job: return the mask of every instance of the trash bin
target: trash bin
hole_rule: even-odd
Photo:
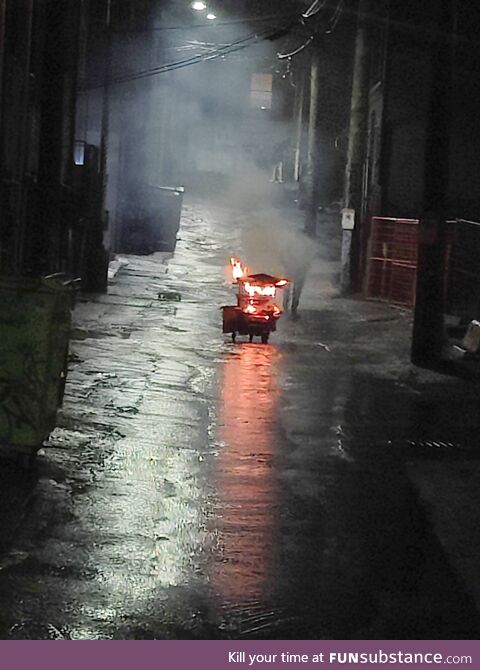
[[[175,251],[177,235],[179,229],[182,209],[184,191],[184,187],[157,187],[155,191],[155,195],[153,235],[156,239],[157,249],[163,251]]]
[[[175,248],[177,235],[179,229],[184,191],[184,187],[150,186],[136,190],[126,201],[123,215],[119,249],[119,253],[149,254],[159,251],[173,252]]]
[[[31,455],[35,454],[56,424],[56,412],[62,402],[67,370],[68,348],[71,319],[72,293],[71,284],[54,276],[47,278],[5,277],[0,277],[0,448],[14,453],[19,451]]]

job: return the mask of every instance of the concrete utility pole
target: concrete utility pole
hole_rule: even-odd
[[[300,70],[295,92],[294,114],[295,132],[294,177],[295,182],[300,182],[301,172],[302,146],[303,134],[304,99],[305,89],[305,74],[303,69]]]
[[[306,172],[304,181],[305,189],[305,231],[309,236],[314,236],[316,231],[317,197],[317,182],[319,154],[319,125],[318,120],[320,100],[319,99],[319,81],[320,55],[319,44],[314,41],[312,47],[312,54],[310,68],[310,100],[308,134],[307,155]]]
[[[341,282],[342,290],[346,292],[358,286],[360,281],[359,272],[360,258],[362,246],[362,226],[364,222],[360,220],[363,192],[363,181],[367,142],[368,88],[369,62],[368,37],[368,20],[372,5],[372,0],[359,0],[357,30],[355,46],[348,147],[344,187],[344,208],[353,209],[355,213],[354,230],[343,230],[342,261],[342,273]]]
[[[104,53],[105,57],[104,68],[104,75],[102,101],[101,124],[100,155],[101,169],[103,181],[102,189],[103,189],[102,197],[104,204],[106,201],[106,197],[108,178],[108,142],[109,138],[110,106],[111,83],[112,71],[112,45],[111,22],[111,0],[107,0],[105,7],[104,46]]]
[[[425,153],[423,211],[419,229],[416,300],[411,352],[411,361],[418,365],[432,365],[440,360],[444,337],[444,280],[445,268],[447,200],[449,168],[453,55],[454,0],[435,0],[436,17],[430,49],[431,59],[430,97]]]

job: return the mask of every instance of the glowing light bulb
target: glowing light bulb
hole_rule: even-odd
[[[196,1],[191,4],[192,8],[197,11],[201,11],[206,9],[206,4],[202,1]]]
[[[211,20],[215,20],[217,18],[215,14],[213,13],[208,13],[206,16],[207,19]]]

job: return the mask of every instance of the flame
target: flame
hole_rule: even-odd
[[[288,279],[284,279],[282,278],[276,282],[275,286],[281,288],[285,286],[289,283],[289,281]]]
[[[275,285],[264,285],[264,286],[248,283],[250,282],[244,282],[245,291],[252,297],[256,295],[267,297],[274,297],[276,293]]]
[[[266,314],[263,310],[259,311],[253,303],[254,302],[250,302],[243,308],[243,312],[247,314],[252,316],[257,319],[267,320],[268,321],[271,317],[275,318],[279,316],[283,312],[275,303],[271,304],[271,310],[272,314]]]
[[[253,304],[249,303],[244,309],[243,311],[248,314],[255,314],[257,311],[256,307]]]
[[[248,274],[248,267],[242,265],[242,263],[239,259],[235,257],[231,257],[230,262],[232,269],[233,281],[236,282]]]

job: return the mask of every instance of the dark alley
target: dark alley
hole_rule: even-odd
[[[133,639],[158,638],[359,639],[475,637],[478,633],[476,574],[455,553],[454,533],[437,492],[427,502],[422,495],[443,474],[451,480],[460,465],[476,463],[475,426],[459,425],[468,401],[464,389],[460,406],[453,401],[459,383],[440,376],[413,375],[405,362],[407,313],[385,306],[332,297],[331,263],[323,260],[318,246],[305,290],[305,305],[300,322],[284,322],[271,345],[231,343],[219,334],[220,309],[229,291],[223,265],[233,244],[239,250],[253,220],[237,211],[189,203],[185,208],[175,255],[131,256],[111,284],[108,296],[81,299],[75,310],[68,384],[59,426],[38,458],[38,483],[0,567],[2,638]],[[475,550],[476,525],[463,519]],[[472,503],[476,494],[472,478],[464,494]],[[318,309],[308,308],[313,296],[321,298]],[[158,294],[182,298],[158,300]]]

